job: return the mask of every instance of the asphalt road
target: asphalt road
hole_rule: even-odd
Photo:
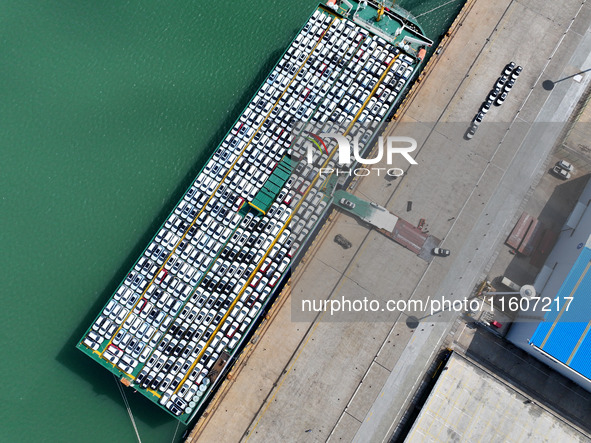
[[[486,180],[488,175],[496,175],[491,169],[503,170],[495,163],[495,154],[483,172],[466,204],[456,217],[447,237],[462,238],[463,245],[435,296],[456,299],[465,298],[465,291],[457,291],[459,284],[464,288],[471,288],[477,283],[493,252],[504,240],[507,228],[530,189],[546,171],[545,162],[561,133],[566,121],[591,80],[591,76],[585,76],[581,82],[571,81],[558,82],[550,92],[540,87],[550,68],[560,70],[549,60],[534,87],[524,100],[497,149],[501,151],[503,143],[514,143],[513,133],[526,134],[509,165],[503,172],[499,183],[467,236],[462,225],[462,217],[465,209],[470,205],[482,182]],[[451,322],[436,322],[433,327],[418,328],[365,418],[353,441],[374,441],[387,438],[390,434],[392,425],[400,415],[400,408],[410,393],[408,387],[417,383],[417,375],[424,372],[434,351],[438,348],[451,326]],[[552,54],[572,54],[568,62],[559,73],[559,78],[569,77],[574,66],[581,72],[591,68],[591,33],[588,27],[575,47],[565,44],[565,39],[561,39]],[[546,100],[533,121],[529,122],[520,117],[521,110],[527,107],[530,100],[539,101],[545,96]],[[454,142],[461,143],[458,137]]]

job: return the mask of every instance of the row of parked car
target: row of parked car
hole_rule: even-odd
[[[358,94],[358,89],[371,90],[367,77],[375,78],[394,52],[392,48],[368,36],[367,32],[349,22],[342,22],[329,28],[330,19],[317,11],[224,140],[85,336],[83,343],[124,372],[134,377],[136,386],[161,393],[160,403],[177,415],[187,411],[209,384],[209,373],[223,350],[233,352],[263,308],[290,265],[290,259],[324,211],[327,203],[320,189],[321,180],[314,181],[307,167],[302,165],[287,182],[266,214],[238,212],[246,201],[252,200],[262,187],[290,146],[293,120],[300,117],[328,121],[335,112],[349,112],[351,98],[357,105],[364,94]],[[379,92],[366,116],[382,117],[381,109],[396,98],[391,87],[386,84],[378,87]],[[392,82],[403,80],[408,70],[402,59],[392,76]],[[288,226],[292,211],[304,195],[306,199],[299,207],[300,217]],[[357,69],[359,84],[347,80]],[[337,93],[346,85],[348,91],[339,98]],[[358,50],[348,51],[355,43]]]
[[[326,104],[322,103],[308,121],[313,125],[303,126],[296,128],[305,134],[307,130],[316,133],[343,133],[347,129],[349,137],[358,138],[361,152],[378,127],[379,121],[383,119],[413,73],[415,60],[406,54],[400,54],[400,50],[389,45],[381,38],[364,40],[360,45],[361,38],[353,41],[358,47],[349,46],[349,51],[338,63],[345,66],[343,70],[344,75],[336,80],[328,91]],[[320,198],[321,193],[315,188],[312,192],[318,191],[309,201],[304,201],[292,220],[292,232],[297,235],[296,242],[301,244],[313,229],[324,211],[326,202]],[[307,141],[306,137],[299,137],[290,148],[291,157],[300,161],[299,165],[304,171],[295,171],[296,176],[306,177],[309,170],[316,172],[320,166],[329,169],[336,167],[335,160],[328,161],[328,155],[317,150],[313,163],[309,165],[306,163]],[[383,75],[388,65],[397,55],[398,57],[375,91],[373,96],[369,98],[377,83]],[[336,141],[332,139],[327,142],[327,151],[332,152],[336,146]],[[349,127],[351,122],[365,104],[364,108],[353,126]],[[318,187],[323,183],[320,179],[315,183]],[[347,64],[347,54],[351,61]],[[312,66],[319,66],[316,61]]]
[[[264,217],[250,213],[246,215],[227,243],[208,273],[187,304],[169,329],[169,335],[165,337],[137,377],[135,382],[164,392],[160,403],[167,404],[171,401],[177,406],[169,409],[175,413],[183,409],[182,405],[189,404],[203,382],[222,351],[234,348],[257,315],[290,264],[290,232],[286,227],[277,239],[274,232],[278,225],[283,225],[290,213],[290,208],[284,203],[275,202]],[[246,289],[239,291],[246,282],[235,279],[253,272],[255,263],[262,259],[261,247],[267,249],[274,240],[275,242],[258,271]],[[231,310],[223,324],[217,328],[230,308]],[[192,366],[204,348],[205,350],[196,364]],[[160,378],[158,371],[169,371]],[[252,257],[255,250],[261,255]],[[180,389],[174,394],[177,385]],[[234,301],[240,294],[240,299]]]
[[[381,38],[369,38],[367,31],[356,27],[350,22],[340,22],[335,28],[335,33],[328,39],[328,43],[333,45],[332,51],[323,42],[319,43],[316,50],[306,61],[303,67],[297,74],[304,81],[297,86],[296,93],[302,93],[305,98],[302,105],[293,99],[287,99],[286,103],[287,107],[297,107],[294,114],[295,118],[301,120],[310,120],[314,123],[325,123],[330,119],[342,124],[350,121],[360,110],[369,97],[372,90],[396,56],[399,55],[391,67],[378,91],[366,104],[358,119],[361,123],[384,118],[392,102],[400,92],[413,74],[415,59],[405,54],[400,54],[399,48],[394,48]],[[307,34],[305,26],[302,33],[298,37],[301,45],[308,47],[312,45],[316,36],[312,28]],[[288,58],[284,63],[290,69],[294,69]],[[331,61],[337,65],[336,69],[330,66]],[[294,49],[294,57],[298,57],[298,50]],[[322,79],[330,80],[322,83]],[[278,68],[284,67],[279,63]]]
[[[573,165],[565,160],[559,160],[551,170],[552,173],[563,180],[567,180],[571,178],[571,173],[573,173],[574,169]]]
[[[522,66],[516,66],[515,62],[512,61],[505,66],[500,76],[479,109],[472,122],[472,124],[467,134],[467,138],[472,138],[487,113],[493,105],[500,106],[503,104],[514,85],[522,70]]]
[[[322,102],[306,124],[296,126],[296,132],[308,131],[318,133],[326,132],[343,133],[346,129],[351,137],[358,137],[361,150],[373,135],[378,126],[379,119],[383,119],[407,81],[413,73],[415,60],[405,54],[399,54],[399,49],[390,46],[382,39],[373,40],[357,38],[351,40],[352,33],[348,34],[345,30],[344,35],[350,39],[341,41],[335,38],[337,44],[357,44],[357,48],[349,45],[348,50],[338,64],[344,66],[342,77],[338,77],[332,85],[326,84],[321,88],[326,91],[327,99]],[[324,211],[326,203],[318,189],[312,189],[309,201],[303,202],[298,213],[294,214],[291,225],[298,245],[304,241],[314,227]],[[299,166],[304,171],[293,171],[297,179],[294,188],[302,194],[310,181],[309,173],[314,175],[323,164],[325,168],[334,168],[336,161],[330,160],[327,165],[328,156],[321,154],[316,156],[313,163],[309,165],[305,162],[307,145],[306,138],[301,136],[290,148],[291,157],[300,161]],[[391,61],[398,55],[399,56],[370,99],[370,95]],[[309,60],[308,64],[324,72],[322,63]],[[365,103],[365,107],[352,128],[348,126]],[[330,140],[327,151],[331,152],[336,146],[336,140]],[[318,180],[316,186],[322,185],[322,181]],[[364,33],[356,36],[363,37]]]

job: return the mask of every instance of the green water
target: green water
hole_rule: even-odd
[[[7,1],[0,3],[0,262],[4,283],[1,290],[3,306],[0,365],[3,382],[1,407],[2,442],[134,442],[136,437],[113,376],[74,348],[75,343],[102,306],[263,79],[318,2],[309,0],[218,3],[167,1]],[[178,423],[140,396],[126,389],[142,442],[172,442]],[[438,2],[414,0],[420,13]],[[442,33],[434,27],[426,30],[432,39]],[[400,4],[413,9],[412,0]],[[184,429],[178,428],[177,441]]]

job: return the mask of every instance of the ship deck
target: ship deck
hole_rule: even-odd
[[[305,133],[340,130],[347,135],[361,135],[369,148],[386,117],[393,112],[421,64],[413,55],[424,42],[409,42],[409,47],[393,44],[352,21],[319,6],[310,17],[212,156],[83,337],[77,347],[129,385],[186,424],[196,416],[229,369],[289,271],[291,260],[299,256],[329,207],[327,180],[320,177],[315,168],[334,165],[335,143],[308,164],[304,161],[307,144]],[[401,43],[404,36],[392,36],[392,42]]]

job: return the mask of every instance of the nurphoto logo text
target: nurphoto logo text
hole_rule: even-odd
[[[325,141],[328,137],[334,139],[338,145],[337,160],[339,165],[344,166],[350,166],[352,162],[351,151],[353,154],[353,159],[360,164],[365,165],[373,165],[379,163],[385,156],[387,165],[392,166],[394,163],[395,155],[399,153],[409,164],[414,165],[418,164],[410,154],[417,149],[417,141],[411,137],[399,136],[378,137],[377,148],[377,154],[372,158],[362,158],[359,145],[359,136],[353,137],[351,143],[348,137],[342,134],[334,133],[322,133],[319,135],[309,133],[310,137],[306,138],[312,143],[308,143],[306,155],[308,164],[314,164],[314,152],[318,150],[322,153],[329,154]],[[360,168],[344,171],[332,168],[321,168],[321,175],[333,173],[339,175],[343,174],[361,176],[369,175],[373,171],[377,171],[379,175],[381,171],[385,171],[387,175],[394,176],[401,176],[405,172],[399,168],[370,168]]]

